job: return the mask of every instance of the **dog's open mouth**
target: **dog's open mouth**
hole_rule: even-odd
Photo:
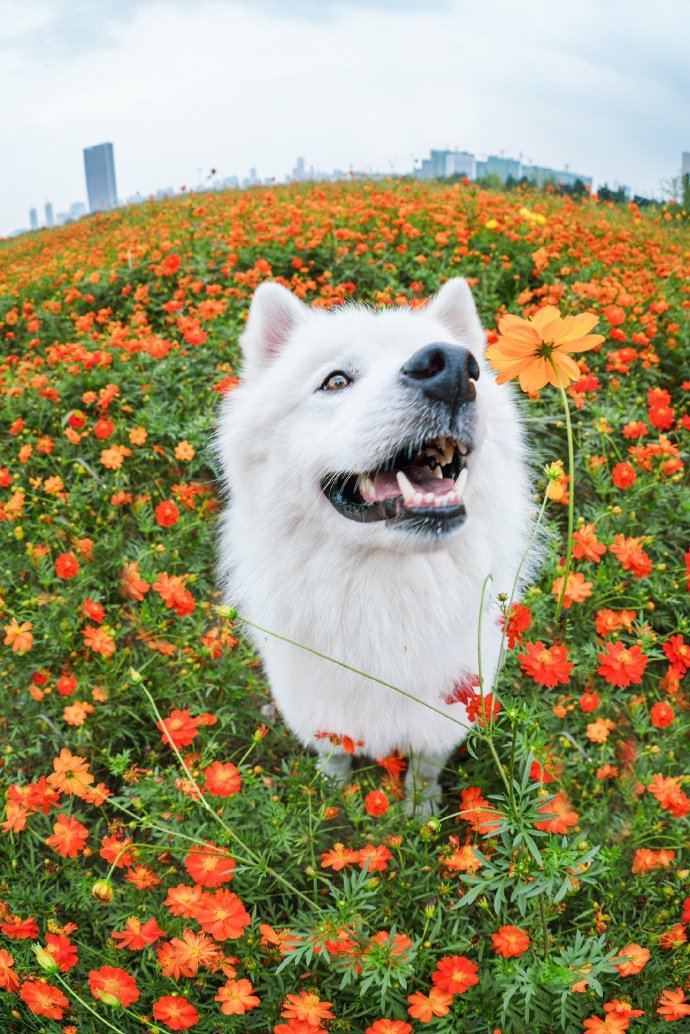
[[[421,446],[405,446],[371,472],[333,474],[323,479],[321,486],[323,492],[338,512],[352,520],[368,522],[385,520],[389,522],[414,521],[419,530],[445,531],[462,523],[466,516],[463,498],[468,475],[466,458],[470,451],[470,445],[447,436],[426,439]]]

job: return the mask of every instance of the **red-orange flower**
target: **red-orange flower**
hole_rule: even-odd
[[[237,980],[233,979],[228,980],[224,986],[220,988],[214,1000],[220,1003],[220,1011],[227,1015],[241,1015],[256,1007],[260,1004],[260,998],[254,994],[253,986],[249,980],[242,978]]]
[[[597,540],[595,525],[591,523],[584,525],[573,533],[573,547],[572,554],[575,559],[585,559],[598,564],[608,548]]]
[[[492,934],[492,941],[494,949],[498,954],[506,958],[517,957],[523,954],[529,948],[530,942],[530,938],[528,933],[516,926],[509,925],[500,927],[498,931]]]
[[[662,1016],[667,1022],[672,1022],[690,1016],[690,1004],[688,1004],[685,994],[682,988],[677,988],[673,991],[669,990],[662,991],[659,1000],[658,1014]]]
[[[163,903],[169,910],[173,916],[183,916],[187,918],[195,917],[196,909],[203,897],[204,892],[200,886],[190,886],[183,884],[179,884],[169,889],[166,899]]]
[[[188,746],[197,735],[199,722],[198,718],[193,718],[188,709],[173,709],[165,719],[156,723],[156,727],[161,731],[161,738],[163,743],[177,747]]]
[[[452,995],[465,993],[471,987],[479,982],[478,967],[468,958],[464,956],[449,956],[440,960],[431,978],[435,987]]]
[[[77,964],[78,960],[78,954],[77,947],[71,942],[69,938],[63,934],[58,934],[46,933],[46,946],[45,950],[53,957],[58,968],[62,973],[67,972]]]
[[[572,808],[564,792],[560,790],[550,801],[538,809],[539,812],[549,814],[551,818],[535,823],[535,828],[558,834],[565,834],[571,826],[576,825],[579,820],[579,816]]]
[[[77,557],[72,552],[67,552],[59,555],[55,562],[55,573],[62,579],[67,580],[74,577],[78,574],[80,567]]]
[[[20,978],[12,968],[15,964],[14,959],[11,954],[4,949],[0,949],[0,987],[8,992],[14,992],[20,987]]]
[[[367,1028],[364,1034],[412,1034],[413,1027],[405,1021],[382,1018]]]
[[[343,843],[337,842],[332,849],[321,854],[321,867],[326,868],[331,868],[335,871],[341,871],[346,865],[358,863],[359,859],[359,850],[346,847]]]
[[[604,336],[589,333],[598,321],[598,316],[589,313],[563,317],[555,306],[545,306],[528,320],[509,314],[498,320],[499,338],[486,348],[486,355],[491,365],[498,373],[497,382],[501,384],[515,377],[519,378],[520,387],[527,392],[535,392],[547,384],[567,386],[581,377],[580,368],[568,353],[589,350],[604,341]]]
[[[631,684],[639,684],[647,664],[648,658],[637,645],[628,648],[621,642],[605,643],[605,652],[598,654],[600,665],[596,672],[613,685],[625,687]]]
[[[453,994],[445,991],[436,986],[432,986],[427,996],[421,992],[416,992],[408,996],[408,1014],[424,1023],[431,1022],[434,1017],[441,1017],[448,1014],[453,1000]]]
[[[283,1001],[282,1017],[301,1021],[313,1028],[320,1028],[322,1020],[335,1018],[330,1008],[332,1003],[328,1001],[322,1001],[316,993],[303,991],[296,995],[288,994]]]
[[[96,970],[92,970],[88,974],[89,985],[93,996],[108,1005],[119,1004],[127,1008],[139,999],[140,994],[134,977],[118,967],[103,966]]]
[[[114,931],[111,936],[119,949],[127,948],[134,951],[142,950],[148,945],[153,943],[162,936],[166,936],[164,931],[158,925],[154,917],[142,923],[137,916],[130,916],[125,923],[125,929],[121,931]]]
[[[220,890],[212,894],[204,894],[201,901],[196,909],[195,917],[205,931],[217,940],[236,939],[242,936],[245,927],[251,922],[251,918],[238,897],[234,893],[224,890]]]
[[[74,755],[68,748],[62,748],[58,757],[53,760],[54,772],[47,777],[47,781],[53,789],[68,794],[84,797],[89,787],[94,781],[94,777],[88,770],[88,765],[83,757]]]
[[[365,796],[365,809],[368,815],[372,817],[378,817],[384,814],[388,811],[390,804],[389,800],[385,793],[379,790],[372,790]]]
[[[53,834],[45,839],[46,844],[52,847],[65,858],[75,858],[83,849],[89,834],[88,829],[75,818],[60,814],[53,828]]]
[[[19,992],[21,998],[30,1010],[34,1014],[57,1020],[62,1019],[64,1010],[69,1007],[69,1002],[61,990],[41,979],[25,981]]]
[[[211,795],[224,798],[236,794],[241,789],[241,776],[236,766],[232,762],[223,763],[219,761],[215,761],[204,770],[206,789]]]
[[[172,1030],[176,1031],[189,1029],[199,1021],[199,1014],[195,1007],[183,996],[167,995],[160,998],[153,1003],[152,1010],[154,1018],[158,1021],[163,1023]]]
[[[555,644],[547,648],[542,641],[532,643],[525,643],[526,653],[517,655],[522,670],[541,686],[554,687],[559,684],[567,684],[570,680],[570,674],[575,664],[568,661],[567,648],[559,644]]]
[[[217,887],[232,880],[236,863],[227,850],[219,847],[213,841],[205,845],[194,847],[185,858],[184,863],[186,870],[195,883],[203,887]]]

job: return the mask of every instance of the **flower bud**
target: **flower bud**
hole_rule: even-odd
[[[37,962],[41,969],[48,973],[53,973],[57,972],[59,968],[55,958],[47,949],[39,945],[33,945],[32,949],[35,955]]]
[[[111,902],[114,896],[114,887],[110,880],[102,879],[104,880],[99,880],[92,886],[92,895],[95,899],[104,904],[107,904]]]

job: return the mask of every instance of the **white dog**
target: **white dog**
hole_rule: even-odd
[[[454,278],[422,309],[398,308],[378,311],[352,304],[329,311],[309,308],[278,283],[265,283],[256,290],[242,341],[245,379],[224,401],[216,441],[230,500],[220,528],[220,571],[227,601],[251,622],[378,679],[380,683],[268,634],[252,631],[279,710],[301,742],[321,753],[324,772],[345,777],[350,757],[321,734],[350,737],[375,759],[399,750],[411,757],[405,786],[410,799],[420,790],[425,815],[440,802],[438,776],[450,753],[466,735],[468,724],[463,702],[453,701],[453,688],[479,671],[478,642],[481,637],[481,672],[486,693],[496,672],[500,642],[496,593],[511,592],[529,536],[530,494],[521,428],[510,387],[498,387],[483,357],[485,338],[467,282]],[[484,613],[479,601],[488,575]]]

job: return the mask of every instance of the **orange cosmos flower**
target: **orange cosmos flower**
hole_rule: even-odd
[[[82,851],[89,834],[87,829],[82,823],[61,813],[53,827],[53,834],[46,839],[45,843],[53,848],[64,857],[74,858]]]
[[[195,916],[197,907],[203,898],[203,889],[199,886],[190,886],[183,884],[179,884],[169,889],[167,896],[163,904],[170,911],[173,916],[182,916],[186,918],[192,918]]]
[[[151,869],[141,864],[131,867],[127,872],[126,877],[127,881],[131,882],[139,890],[147,890],[152,889],[159,885],[162,881]]]
[[[386,813],[389,808],[389,800],[385,793],[379,790],[372,790],[366,795],[365,802],[365,809],[368,815],[372,817],[378,817]]]
[[[326,868],[331,868],[335,871],[339,871],[348,865],[357,863],[359,859],[359,850],[348,848],[342,842],[337,842],[330,851],[321,854],[321,867]]]
[[[73,755],[68,748],[62,748],[58,757],[53,759],[54,772],[47,777],[47,781],[54,790],[68,794],[84,797],[88,788],[94,781],[94,777],[88,770],[88,765],[83,757]]]
[[[62,1019],[64,1010],[69,1007],[69,1002],[61,990],[41,979],[25,981],[19,992],[21,998],[30,1010],[34,1014],[57,1020]]]
[[[392,855],[388,848],[383,845],[377,845],[369,844],[359,850],[358,855],[358,863],[361,869],[367,867],[369,872],[382,871],[388,868],[388,862],[392,859]]]
[[[169,995],[160,998],[153,1003],[152,1011],[155,1019],[175,1031],[185,1030],[195,1025],[199,1020],[199,1014],[193,1005],[183,996]]]
[[[448,1014],[454,995],[435,986],[430,989],[428,996],[419,991],[408,996],[408,1014],[424,1023],[431,1022],[434,1017],[440,1017]]]
[[[77,557],[72,552],[67,552],[59,555],[56,560],[54,566],[56,575],[65,580],[71,579],[79,573],[80,567]]]
[[[605,653],[598,654],[598,658],[601,663],[596,672],[613,685],[625,687],[631,684],[639,684],[647,664],[648,658],[637,645],[627,648],[620,642],[605,644]]]
[[[205,845],[193,848],[185,858],[184,864],[187,871],[195,883],[203,887],[217,887],[232,880],[236,864],[234,860],[226,850],[219,847],[212,841]]]
[[[563,791],[559,791],[550,801],[538,809],[539,813],[544,813],[553,817],[543,821],[535,823],[535,828],[544,830],[550,833],[559,834],[566,834],[569,827],[576,825],[579,820],[578,814],[572,809],[568,800]]]
[[[650,719],[652,724],[657,728],[664,728],[672,724],[675,719],[675,712],[669,703],[665,701],[661,701],[654,704],[650,710]]]
[[[214,1000],[219,1002],[221,1013],[228,1015],[241,1015],[258,1006],[261,1000],[254,993],[253,986],[249,980],[243,978],[238,980],[232,979],[228,980],[224,986],[220,988]]]
[[[46,946],[45,950],[52,956],[61,972],[67,972],[77,964],[78,960],[78,954],[76,946],[63,934],[58,935],[49,933],[46,936]]]
[[[131,849],[131,839],[127,837],[121,838],[114,836],[105,836],[102,840],[99,855],[109,863],[117,868],[122,868],[131,866],[135,859],[135,849]]]
[[[613,543],[609,548],[610,552],[617,557],[624,569],[629,570],[636,578],[643,578],[650,574],[652,567],[652,561],[641,545],[644,540],[644,536],[626,538],[623,534],[615,534]]]
[[[13,971],[14,959],[5,949],[0,949],[0,987],[6,991],[11,993],[16,991],[20,985],[20,980],[17,974]]]
[[[547,305],[527,320],[514,315],[506,315],[498,321],[499,336],[497,342],[486,347],[486,355],[491,365],[498,373],[497,382],[501,384],[518,376],[522,391],[535,392],[547,384],[567,386],[581,377],[579,366],[567,353],[587,351],[604,341],[604,336],[589,333],[598,321],[598,316],[587,313],[576,316],[561,317],[559,309]]]
[[[29,651],[33,647],[32,622],[23,622],[20,626],[14,617],[9,624],[4,626],[5,635],[4,644],[12,647],[12,651],[16,653],[24,653]]]
[[[206,789],[212,796],[227,797],[236,794],[241,789],[241,776],[236,766],[230,762],[225,763],[215,761],[203,771]]]
[[[432,975],[432,982],[437,989],[452,995],[465,993],[470,987],[478,983],[478,967],[465,956],[452,956],[441,959]]]
[[[165,931],[158,926],[154,917],[143,923],[138,917],[132,916],[127,919],[124,931],[114,931],[111,936],[119,950],[127,948],[134,951],[142,950],[148,945],[165,935]]]
[[[321,1027],[321,1020],[335,1018],[330,1008],[332,1003],[328,1001],[321,1001],[316,993],[303,991],[296,995],[288,994],[283,1002],[284,1007],[281,1013],[282,1018],[295,1019],[304,1023],[313,1028]]]
[[[156,727],[161,731],[161,739],[164,744],[171,745],[177,748],[190,745],[198,733],[199,718],[192,717],[188,709],[173,709],[165,719],[156,723]]]
[[[204,930],[217,940],[236,939],[242,936],[245,927],[251,922],[251,918],[238,897],[234,893],[224,890],[220,890],[212,894],[204,894],[195,912],[195,917]]]
[[[583,1024],[584,1030],[588,1034],[626,1034],[629,1024],[629,1016],[620,1013],[612,1012],[607,1014],[605,1018],[594,1016],[585,1019]]]
[[[494,949],[498,954],[506,958],[517,957],[521,955],[529,948],[530,940],[529,934],[525,931],[515,926],[508,925],[500,927],[496,933],[492,934],[492,941]]]
[[[469,824],[471,828],[480,833],[491,833],[498,829],[503,818],[503,814],[493,807],[488,800],[484,798],[479,787],[472,786],[461,791],[460,817]]]
[[[82,631],[85,646],[94,652],[106,658],[111,657],[116,649],[116,645],[112,637],[105,627],[87,625]]]
[[[635,611],[628,610],[616,611],[604,608],[598,611],[596,616],[595,623],[596,632],[599,636],[604,637],[616,631],[625,630],[630,632],[637,615]]]
[[[657,851],[645,848],[642,848],[635,851],[632,868],[633,874],[644,874],[659,868],[668,868],[675,859],[675,851],[670,849],[662,849]]]
[[[133,600],[142,601],[146,592],[150,589],[150,584],[142,579],[139,574],[138,564],[135,560],[125,565],[120,576],[120,593],[124,598]]]
[[[668,1022],[672,1022],[682,1018],[690,1016],[690,1004],[687,1004],[687,1000],[684,991],[680,988],[676,988],[675,991],[667,990],[662,991],[659,1000],[659,1006],[656,1011]]]
[[[579,572],[569,572],[565,593],[562,605],[564,610],[571,607],[573,603],[580,603],[592,595],[592,583],[585,580],[584,575]],[[560,599],[565,577],[561,576],[554,580],[551,590],[557,600]]]
[[[549,687],[554,687],[559,684],[568,684],[574,663],[568,661],[567,648],[557,643],[548,648],[540,641],[525,644],[526,653],[518,655],[518,660],[524,673],[530,676],[536,683]]]
[[[412,1034],[413,1029],[411,1025],[404,1021],[387,1019],[383,1018],[378,1020],[366,1029],[365,1034]]]
[[[103,966],[88,973],[89,985],[93,996],[107,1005],[119,1004],[127,1008],[139,999],[140,995],[135,979],[129,974],[118,967]]]

